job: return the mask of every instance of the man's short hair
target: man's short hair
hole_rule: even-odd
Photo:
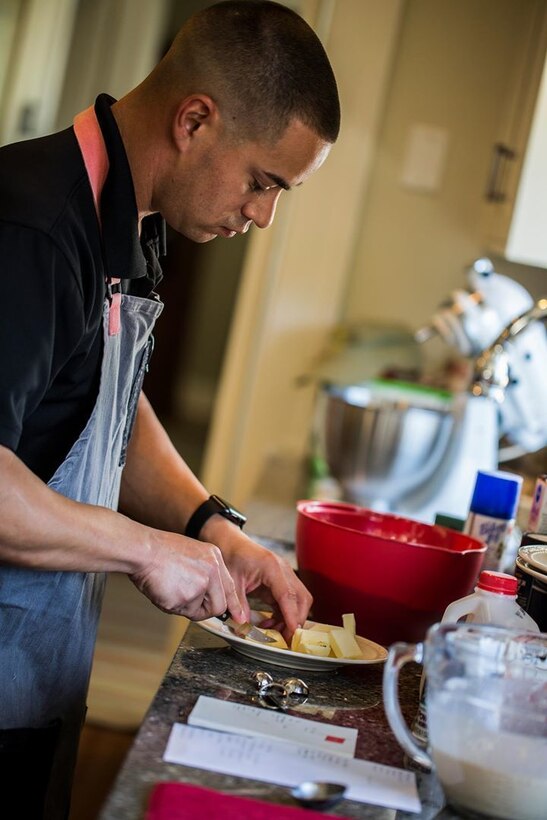
[[[227,126],[235,138],[241,140],[266,139],[273,142],[280,138],[291,121],[297,118],[326,142],[335,143],[340,125],[340,108],[335,78],[323,46],[309,25],[295,12],[283,5],[265,0],[227,0],[206,8],[191,17],[177,35],[163,62],[170,84],[176,85],[178,76],[186,91],[207,93],[217,104]]]

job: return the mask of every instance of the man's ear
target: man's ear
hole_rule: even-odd
[[[193,143],[200,130],[214,126],[218,117],[218,110],[213,100],[206,95],[192,95],[182,100],[177,109],[173,122],[172,134],[179,151],[186,151]]]

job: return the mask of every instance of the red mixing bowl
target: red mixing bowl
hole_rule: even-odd
[[[398,640],[417,642],[423,639],[429,626],[439,621],[449,603],[471,592],[480,571],[486,549],[485,545],[476,539],[442,526],[426,524],[391,514],[384,514],[343,502],[299,501],[297,505],[296,554],[299,575],[314,597],[312,612],[314,619],[335,624],[341,622],[341,614],[354,612],[356,618],[358,634],[386,646]]]

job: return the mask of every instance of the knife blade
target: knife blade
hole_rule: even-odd
[[[275,639],[267,635],[264,631],[249,623],[238,624],[230,617],[228,611],[222,615],[217,617],[226,624],[230,630],[237,636],[243,638],[249,638],[257,642],[267,644],[275,643]]]

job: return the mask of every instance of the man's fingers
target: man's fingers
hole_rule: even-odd
[[[291,572],[292,577],[284,575],[276,580],[276,584],[271,586],[271,591],[276,601],[278,609],[285,624],[286,628],[282,633],[291,636],[295,629],[304,623],[308,615],[313,600],[311,595],[305,587],[295,575]]]
[[[235,581],[224,563],[223,559],[221,559],[223,568],[222,580],[225,596],[225,605],[221,612],[216,614],[221,614],[227,610],[236,623],[244,623],[250,620],[250,610],[244,590],[238,591]]]
[[[159,536],[159,545],[156,549],[156,561],[130,577],[137,587],[163,611],[186,616],[192,620],[202,620],[229,611],[236,622],[242,623],[249,619],[250,613],[244,592],[239,595],[234,579],[227,567],[221,552],[217,546],[162,532]],[[161,548],[162,554],[157,556]]]

